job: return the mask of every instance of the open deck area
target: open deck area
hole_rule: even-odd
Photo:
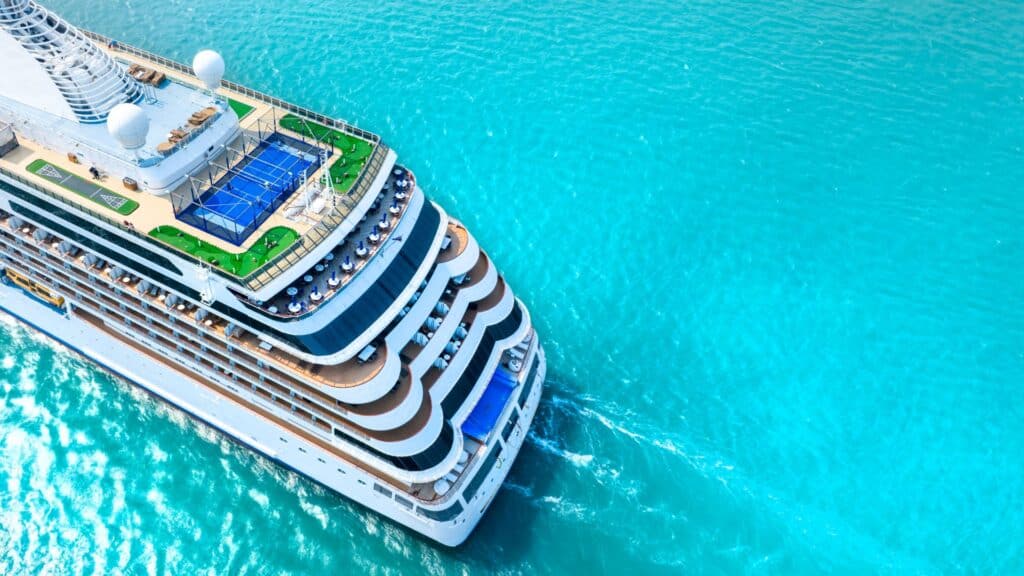
[[[368,210],[345,238],[321,259],[308,269],[290,286],[262,302],[244,301],[270,315],[285,318],[301,316],[309,313],[328,302],[355,278],[386,243],[402,217],[415,190],[415,176],[404,167],[396,166]]]
[[[237,276],[245,276],[258,269],[289,247],[298,238],[298,234],[291,228],[280,226],[269,229],[245,250],[241,252],[230,252],[187,233],[175,226],[158,226],[149,232],[150,236],[206,262],[223,269]]]
[[[133,176],[98,167],[101,154],[73,147],[61,148],[58,140],[37,141],[23,135],[15,125],[19,147],[0,158],[0,169],[5,175],[31,184],[55,198],[101,218],[118,227],[212,266],[215,271],[254,291],[311,250],[342,222],[368,192],[388,152],[375,135],[227,81],[219,91],[216,112],[204,100],[189,108],[180,98],[163,113],[152,121],[143,163],[175,162],[176,155],[190,156],[187,151],[206,127],[214,125],[223,114],[238,115],[240,135],[220,149],[207,152],[208,162],[191,172],[185,182],[163,196],[150,193]],[[139,65],[161,80],[149,90],[157,101],[168,91],[201,93],[201,84],[187,66],[90,34],[99,45],[127,69]],[[268,170],[266,159],[250,152],[274,133],[299,147],[308,147],[302,162],[280,162]],[[210,216],[205,222],[236,218],[247,234],[228,237],[209,226],[196,225],[195,214]],[[282,182],[270,199],[261,193],[271,181],[270,173]],[[202,204],[185,213],[184,198],[202,198]],[[331,190],[324,190],[324,174],[330,172]],[[224,189],[242,199],[235,205],[225,199],[234,199]],[[85,130],[106,130],[103,123]],[[247,201],[261,210],[243,205]]]

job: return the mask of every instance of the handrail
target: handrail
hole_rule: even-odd
[[[0,174],[21,184],[25,185],[46,196],[59,201],[63,204],[70,206],[74,209],[93,217],[135,237],[141,239],[150,244],[166,249],[167,245],[138,232],[134,227],[130,227],[118,222],[114,219],[108,216],[102,214],[82,205],[68,201],[65,197],[28,180],[22,176],[0,166]]]
[[[243,282],[250,290],[254,291],[264,286],[280,273],[304,257],[323,242],[345,219],[350,211],[347,206],[336,205],[332,211],[322,218],[320,222],[303,235],[300,242],[294,244],[245,278]],[[388,148],[383,143],[375,147],[370,161],[359,176],[355,185],[349,194],[361,199],[366,193],[373,181],[365,176],[369,173],[378,174]]]
[[[373,251],[369,252],[367,258],[341,283],[336,288],[328,290],[324,295],[324,298],[319,303],[310,306],[307,310],[294,314],[287,311],[287,309],[282,310],[278,313],[271,313],[264,307],[258,306],[243,299],[246,304],[264,314],[287,320],[292,320],[310,315],[317,309],[325,304],[342,291],[342,289],[350,284],[361,272],[367,268],[366,264],[382,249],[385,243],[383,238],[380,243]],[[415,192],[415,176],[411,170],[407,172],[412,182],[410,194]]]
[[[380,143],[380,136],[343,121],[332,118],[303,107],[295,105],[277,98],[225,79],[221,82],[224,87],[254,99],[291,112],[307,117],[330,127],[338,129],[360,138],[376,143]],[[194,77],[193,71],[191,67],[173,60],[152,53],[134,46],[117,41],[101,34],[80,28],[80,32],[95,41],[100,42],[114,50],[136,55],[156,62],[166,67]]]

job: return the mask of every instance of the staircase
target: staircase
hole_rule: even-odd
[[[115,61],[72,26],[31,0],[0,0],[0,31],[9,34],[46,72],[81,123],[103,123],[112,107],[124,102],[136,102],[144,95],[141,85],[127,74]]]

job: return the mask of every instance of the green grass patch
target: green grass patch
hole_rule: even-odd
[[[331,164],[330,171],[333,184],[336,190],[345,193],[349,191],[355,182],[359,174],[373,152],[373,145],[365,140],[299,117],[293,114],[288,114],[280,119],[280,125],[287,129],[331,144],[341,151],[341,155]]]
[[[254,107],[245,103],[228,98],[228,103],[231,109],[235,112],[239,119],[243,118],[247,115],[254,110]]]
[[[279,226],[270,229],[246,251],[238,253],[229,252],[199,239],[170,225],[164,225],[150,230],[149,235],[196,258],[236,276],[245,277],[262,266],[282,252],[298,239],[298,234],[290,228]]]
[[[132,213],[139,207],[139,203],[99,185],[92,181],[73,174],[42,159],[36,159],[27,166],[28,171],[80,196],[90,200],[106,208],[126,216]]]

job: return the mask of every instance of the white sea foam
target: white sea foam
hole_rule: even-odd
[[[63,422],[58,422],[57,424],[58,440],[61,447],[66,448],[70,446],[71,440],[71,434],[69,429],[67,425]]]
[[[126,497],[124,485],[124,480],[125,472],[121,469],[115,469],[110,471],[109,476],[111,478],[113,486],[113,494],[111,498],[111,510],[109,515],[107,521],[112,523],[125,508],[126,501]]]
[[[323,508],[310,502],[305,499],[300,499],[299,502],[301,509],[306,513],[318,521],[323,529],[327,528],[329,521],[328,517]]]
[[[572,502],[568,500],[563,496],[545,496],[540,499],[544,504],[558,515],[565,518],[578,521],[586,519],[593,516],[593,511],[581,504]]]
[[[145,564],[145,568],[148,576],[156,576],[157,572],[157,564],[158,560],[156,550],[151,542],[148,541],[143,544],[143,553],[142,557]]]
[[[531,488],[527,486],[517,484],[507,479],[501,486],[501,490],[506,490],[519,495],[528,499],[533,498],[533,493]]]
[[[561,458],[580,468],[586,468],[593,462],[594,456],[590,454],[581,454],[573,452],[562,447],[552,440],[532,433],[528,435],[528,440],[533,444],[537,446],[547,453],[552,454]]]
[[[154,487],[149,490],[146,495],[146,499],[153,507],[156,512],[161,516],[166,516],[168,512],[165,495],[161,491]]]
[[[257,503],[260,507],[264,509],[268,508],[269,504],[269,497],[264,493],[252,488],[247,493],[250,498]]]
[[[608,417],[590,408],[582,407],[580,411],[580,415],[591,417],[595,419],[608,429],[622,434],[638,442],[642,442],[647,440],[646,436],[629,429],[622,425],[613,421]]]
[[[147,443],[145,451],[148,456],[156,463],[161,463],[166,462],[168,458],[168,454],[163,450],[160,447],[157,443],[151,441]]]
[[[117,546],[117,570],[124,571],[128,566],[131,561],[135,533],[130,526],[121,526],[119,533],[119,543]]]

